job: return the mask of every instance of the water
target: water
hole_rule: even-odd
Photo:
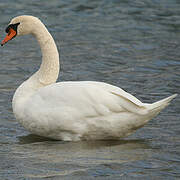
[[[38,16],[46,25],[54,37],[61,55],[61,73],[59,77],[59,81],[74,80],[94,80],[107,82],[119,86],[145,102],[153,102],[174,93],[179,93],[180,83],[180,2],[176,0],[93,0],[72,0],[32,1],[26,0],[22,1],[0,0],[0,24],[1,40],[5,35],[4,30],[11,18],[18,15],[27,14]],[[5,180],[38,179],[103,179],[171,179],[180,179],[180,101],[179,96],[157,117],[152,120],[144,127],[131,136],[121,141],[74,142],[53,141],[32,135],[17,123],[12,113],[11,100],[15,89],[40,66],[41,56],[37,42],[30,36],[16,38],[0,49],[1,56],[0,65],[0,179]]]

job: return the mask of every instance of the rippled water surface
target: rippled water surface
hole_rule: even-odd
[[[20,1],[0,0],[0,24],[1,40],[5,35],[4,30],[11,18],[18,15],[27,14],[38,16],[46,25],[54,37],[61,55],[61,72],[58,81],[75,80],[94,80],[107,82],[119,86],[145,102],[153,102],[174,93],[180,93],[180,1],[176,0],[77,0],[54,0],[34,1],[26,0]],[[0,180],[39,179],[103,179],[180,179],[180,100],[178,96],[161,114],[131,136],[121,141],[69,142],[53,141],[32,135],[17,123],[12,113],[11,100],[15,89],[34,72],[38,69],[41,61],[41,55],[39,47],[34,38],[30,36],[16,38],[0,49],[0,164]]]

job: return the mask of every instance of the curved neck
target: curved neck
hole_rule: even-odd
[[[33,34],[37,40],[40,46],[42,54],[42,62],[40,68],[34,75],[38,79],[41,84],[46,85],[56,82],[59,72],[59,56],[57,48],[55,43],[51,35],[46,28],[41,22],[39,25],[36,25],[36,28],[33,32]]]
[[[55,83],[58,77],[59,71],[59,56],[57,48],[54,41],[52,37],[44,25],[39,21],[38,22],[34,24],[34,27],[31,23],[31,27],[33,26],[32,34],[33,34],[39,43],[42,53],[42,62],[40,67],[38,71],[34,74],[26,81],[21,84],[16,91],[13,97],[13,111],[16,111],[17,108],[23,106],[24,103],[36,90],[44,86],[46,86],[50,84]]]

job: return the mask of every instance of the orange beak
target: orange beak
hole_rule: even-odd
[[[1,47],[2,46],[10,40],[15,37],[17,33],[16,32],[13,28],[10,28],[8,33],[4,39],[1,43]]]

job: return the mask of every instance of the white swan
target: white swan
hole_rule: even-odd
[[[40,45],[42,53],[42,63],[39,70],[17,88],[12,101],[13,111],[16,118],[26,129],[35,134],[59,140],[70,141],[108,139],[119,139],[127,136],[133,133],[134,131],[143,126],[152,118],[168,105],[171,100],[176,96],[176,94],[152,104],[143,103],[130,94],[119,88],[106,83],[90,81],[74,82],[63,82],[55,83],[59,73],[59,57],[56,45],[51,35],[41,21],[37,17],[23,15],[12,19],[9,25],[6,29],[7,35],[0,45],[3,45],[16,36],[31,34],[35,36]]]

